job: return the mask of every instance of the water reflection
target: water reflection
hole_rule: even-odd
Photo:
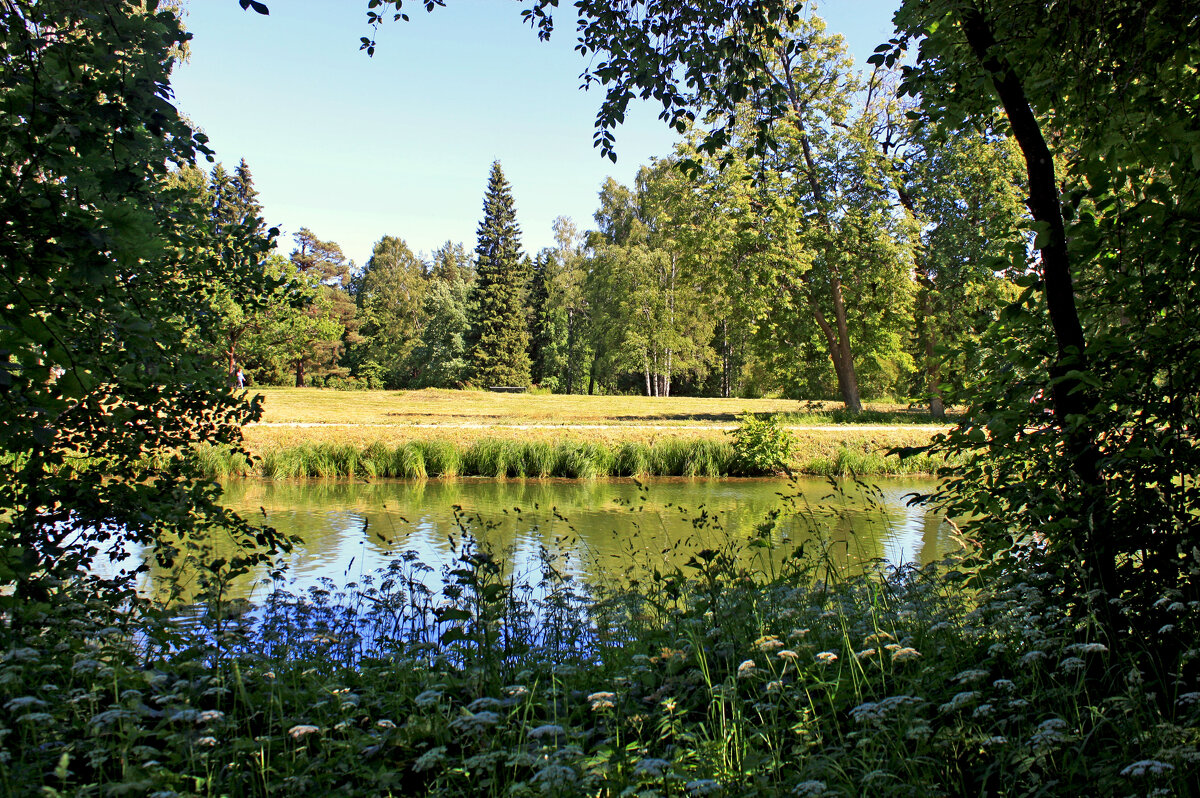
[[[833,484],[826,480],[705,480],[663,479],[641,484],[629,480],[595,481],[546,480],[508,481],[463,479],[450,481],[352,483],[344,481],[238,481],[226,485],[224,502],[246,515],[265,514],[266,521],[299,540],[287,561],[293,585],[302,589],[326,577],[339,584],[358,580],[387,563],[399,550],[411,550],[438,575],[452,557],[452,539],[466,530],[509,557],[518,579],[536,572],[543,548],[567,570],[589,578],[601,570],[672,570],[701,548],[744,547],[774,508],[783,509],[766,539],[772,544],[765,558],[759,549],[756,567],[776,567],[797,546],[826,537],[834,564],[844,569],[872,559],[927,562],[950,550],[949,529],[936,517],[906,504],[905,496],[932,488],[930,480],[886,480],[867,492],[848,482]],[[266,571],[239,578],[230,589],[233,597],[262,596]]]

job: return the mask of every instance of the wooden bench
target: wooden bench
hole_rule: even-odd
[[[492,392],[513,393],[525,393],[528,389],[524,386],[489,386],[488,390]]]

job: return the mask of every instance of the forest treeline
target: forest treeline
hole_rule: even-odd
[[[211,342],[213,355],[258,383],[373,388],[536,386],[554,392],[839,398],[856,410],[862,398],[925,397],[940,415],[943,394],[959,395],[975,377],[980,333],[1016,294],[1011,249],[1024,249],[1021,156],[1007,137],[991,131],[967,131],[939,137],[914,127],[894,93],[895,78],[885,71],[857,72],[845,54],[844,43],[815,17],[804,22],[808,48],[778,69],[813,72],[813,89],[797,103],[779,147],[765,156],[752,154],[750,125],[734,130],[734,147],[722,163],[700,154],[692,136],[669,156],[642,167],[630,187],[609,178],[601,188],[591,230],[564,216],[554,220],[554,246],[523,252],[511,188],[497,162],[490,173],[475,247],[448,241],[430,254],[414,253],[401,235],[383,235],[361,269],[349,261],[337,244],[301,228],[290,256],[271,255],[267,271],[279,281],[270,302],[251,312],[233,292],[221,300],[221,337]],[[250,171],[244,161],[231,174],[218,164],[208,176],[193,168],[177,173],[219,223],[263,227]]]

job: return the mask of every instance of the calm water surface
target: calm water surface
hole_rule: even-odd
[[[602,571],[669,569],[683,564],[697,550],[732,545],[761,568],[773,568],[802,543],[810,552],[818,539],[827,541],[834,563],[850,569],[867,560],[928,562],[950,550],[949,529],[939,518],[906,504],[906,495],[932,490],[933,480],[888,479],[866,492],[849,481],[737,479],[713,480],[661,479],[638,484],[630,480],[544,480],[508,481],[462,479],[450,481],[352,483],[344,481],[234,481],[225,486],[224,503],[247,516],[263,517],[278,529],[300,539],[287,561],[294,587],[304,588],[325,577],[343,585],[383,566],[400,551],[411,550],[437,574],[453,559],[453,541],[467,530],[507,556],[518,576],[537,574],[540,551],[545,550],[563,567],[587,579]],[[266,592],[265,572],[242,577],[231,589],[234,596],[257,597]],[[745,548],[773,509],[783,510],[769,536],[770,550]]]

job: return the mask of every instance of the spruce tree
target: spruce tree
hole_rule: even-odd
[[[530,372],[528,320],[525,305],[527,292],[528,274],[521,264],[520,235],[509,185],[498,161],[493,163],[483,207],[484,214],[477,231],[477,279],[472,294],[473,305],[471,362],[474,382],[482,386],[508,385],[525,386],[530,385]]]

